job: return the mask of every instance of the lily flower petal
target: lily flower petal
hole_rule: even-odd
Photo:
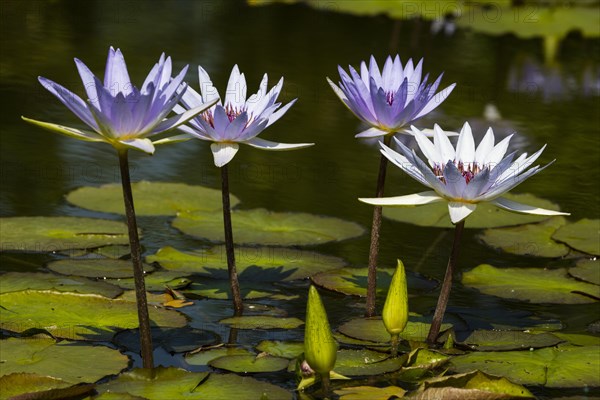
[[[217,167],[221,167],[225,165],[231,161],[239,149],[239,145],[236,143],[214,143],[210,146],[214,158],[214,162]]]
[[[148,154],[152,155],[155,150],[154,146],[151,140],[143,138],[139,138],[135,139],[125,140],[120,140],[119,143],[129,148],[140,150]]]
[[[500,197],[490,202],[493,204],[501,208],[514,212],[526,214],[542,215],[553,216],[567,216],[571,213],[559,212],[561,211],[550,210],[532,206],[527,205]]]
[[[372,138],[377,137],[384,136],[388,134],[388,132],[386,132],[374,127],[372,127],[355,135],[355,138]]]
[[[448,207],[451,221],[454,225],[463,220],[471,214],[476,209],[477,205],[472,203],[452,202],[448,202]]]
[[[28,118],[23,116],[21,118],[25,121],[49,130],[85,141],[96,142],[105,142],[106,140],[100,135],[94,132],[87,131],[51,123],[36,120]]]
[[[358,200],[364,203],[379,206],[417,206],[439,202],[445,200],[433,191],[427,191],[408,195],[391,197],[373,198],[359,198]]]
[[[275,142],[266,140],[256,137],[255,137],[245,142],[245,143],[253,147],[258,148],[265,150],[276,151],[284,151],[297,149],[309,147],[314,145],[314,143],[302,143],[292,144]]]

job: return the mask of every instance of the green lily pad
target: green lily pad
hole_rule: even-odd
[[[477,330],[471,333],[462,343],[476,350],[483,351],[498,351],[540,348],[554,346],[564,341],[551,333],[539,333],[535,334],[518,331]]]
[[[54,252],[60,250],[82,249],[93,248],[102,246],[129,243],[127,226],[121,222],[98,219],[69,217],[10,217],[8,218],[0,218],[0,251]]]
[[[186,277],[181,277],[182,273],[171,271],[156,271],[156,272],[145,275],[145,286],[147,291],[164,291],[167,286],[172,289],[179,290],[188,287],[192,281]],[[135,289],[135,282],[134,278],[126,278],[122,279],[109,279],[107,281],[125,289],[131,290]]]
[[[514,383],[503,377],[490,376],[479,371],[474,371],[463,374],[446,376],[431,379],[424,381],[418,391],[410,397],[418,400],[439,399],[461,399],[484,400],[506,400],[518,398],[535,398],[535,396],[524,387]]]
[[[589,260],[585,259],[577,262],[576,266],[568,270],[569,274],[574,277],[578,279],[586,281],[600,286],[600,259]]]
[[[564,268],[550,270],[537,268],[497,268],[487,264],[482,264],[472,270],[463,273],[462,282],[465,286],[473,287],[484,293],[505,298],[521,300],[536,303],[577,304],[591,303],[600,297],[600,287],[592,284],[571,279]]]
[[[566,224],[566,219],[563,217],[555,217],[536,224],[528,224],[515,227],[485,230],[479,237],[483,242],[492,247],[512,254],[554,258],[563,256],[569,253],[569,249],[566,245],[556,242],[551,238],[557,229]]]
[[[566,225],[557,230],[553,237],[555,240],[566,243],[569,246],[579,251],[595,255],[600,255],[600,220],[581,219],[578,222]]]
[[[596,336],[587,335],[581,334],[565,333],[559,332],[555,332],[552,334],[563,340],[568,342],[573,345],[580,346],[600,346],[600,337]]]
[[[135,205],[136,214],[140,216],[175,215],[179,212],[203,211],[208,212],[219,211],[222,207],[222,198],[221,191],[200,186],[192,186],[181,183],[155,182],[141,181],[132,184],[132,188]],[[124,214],[124,205],[121,185],[115,184],[110,184],[97,187],[81,187],[69,193],[65,199],[71,203],[80,207],[96,211],[109,213]],[[231,194],[230,199],[232,208],[239,203],[239,199]]]
[[[343,267],[346,263],[340,258],[298,249],[275,247],[237,247],[235,251],[236,255],[236,266],[240,281],[276,282],[303,279],[320,272]],[[218,246],[208,249],[184,252],[169,246],[160,249],[155,255],[145,257],[147,262],[158,262],[164,269],[202,275],[216,279],[228,280],[227,260],[225,246]]]
[[[0,323],[0,328],[19,333],[32,328],[38,328],[46,330],[56,337],[71,339],[102,341],[110,340],[117,330],[137,328],[138,324],[137,308],[134,302],[115,300],[96,295],[83,295],[71,293],[48,291],[27,291],[0,294],[0,306],[2,310],[2,319]],[[184,316],[176,311],[153,307],[150,310],[150,319],[153,324],[163,327],[179,327],[187,324]]]
[[[357,318],[349,321],[337,328],[339,332],[349,337],[377,343],[390,343],[390,335],[387,331],[380,316],[372,318]],[[419,321],[414,317],[409,316],[409,320],[404,331],[398,335],[404,340],[421,341],[425,341],[430,328],[430,324],[425,322]],[[449,329],[452,325],[445,323],[441,326],[441,331]]]
[[[152,371],[140,369],[136,369],[121,375],[116,379],[105,384],[97,387],[99,393],[109,392],[116,393],[125,393],[146,398],[150,400],[178,399],[183,398],[192,400],[197,399],[226,400],[237,399],[258,400],[265,399],[292,400],[292,394],[284,389],[277,386],[248,377],[243,377],[233,374],[209,374],[205,372],[190,372],[180,369],[159,367]]]
[[[454,226],[450,221],[447,202],[440,202],[416,207],[383,207],[383,215],[388,218],[396,221],[403,222],[420,226],[450,228]],[[479,203],[475,211],[466,219],[465,228],[492,228],[518,225],[542,221],[548,218],[547,216],[529,215],[518,214],[503,210],[489,203]],[[538,198],[530,194],[509,194],[502,196],[508,199],[530,205],[553,210],[559,210],[558,206],[550,201]]]
[[[72,384],[61,379],[54,378],[49,376],[40,375],[33,373],[13,373],[1,376],[0,377],[0,399],[5,400],[17,395],[24,394],[22,393],[37,392],[68,387],[72,385]]]
[[[241,348],[237,347],[220,347],[218,348],[213,348],[206,350],[202,350],[198,352],[191,354],[186,355],[185,360],[189,365],[198,366],[203,366],[208,365],[211,361],[224,356],[252,355],[253,353],[246,349]]]
[[[367,276],[368,272],[367,268],[347,268],[326,271],[312,276],[311,279],[315,284],[326,289],[342,293],[347,295],[366,296]],[[437,281],[429,279],[409,272],[407,274],[409,289],[417,291],[427,291],[431,290],[437,286]],[[378,268],[377,273],[377,293],[382,294],[387,293],[395,269]]]
[[[116,350],[101,346],[92,346],[75,342],[63,341],[57,343],[54,339],[38,338],[19,339],[15,338],[9,338],[0,341],[1,356],[2,360],[0,364],[0,375],[6,375],[16,373],[31,373],[58,379],[71,384],[86,382],[92,383],[108,375],[116,374],[128,366],[128,357]]]
[[[474,352],[466,355],[455,357],[451,361],[451,369],[457,372],[465,372],[477,369],[489,374],[503,376],[516,383],[522,384],[564,388],[571,387],[600,387],[600,346],[561,346],[557,348],[547,348],[531,351],[485,352]]]
[[[220,341],[220,337],[214,332],[186,327],[176,328],[171,328],[151,327],[152,343],[154,348],[161,347],[171,353],[181,353],[191,351],[199,348],[203,346],[215,345]],[[140,346],[139,329],[121,331],[115,335],[113,339],[114,343],[131,351],[140,352]]]
[[[232,222],[234,230],[234,239],[237,244],[257,244],[277,246],[304,245],[319,244],[334,241],[339,241],[359,236],[364,233],[364,229],[355,223],[331,217],[327,217],[303,213],[287,213],[273,212],[262,209],[232,211]],[[224,241],[223,218],[220,213],[180,213],[173,222],[174,227],[189,235],[213,241]]]
[[[105,258],[118,259],[130,254],[130,247],[127,245],[113,245],[109,246],[101,247],[95,250],[95,253]]]
[[[221,300],[231,299],[231,291],[229,281],[208,279],[201,282],[195,282],[188,286],[183,292],[187,296],[192,297],[203,297],[213,299],[223,299]],[[240,292],[243,299],[250,300],[254,300],[269,297],[274,293],[272,285],[255,282],[245,282],[240,276]]]
[[[294,329],[304,324],[304,322],[294,317],[283,317],[263,316],[258,315],[254,316],[245,316],[226,318],[219,321],[220,323],[229,325],[233,328],[244,329]]]
[[[282,357],[289,359],[294,359],[301,355],[304,351],[304,342],[278,341],[264,340],[259,343],[256,347],[257,350],[261,351],[273,356]]]
[[[346,387],[342,389],[335,390],[334,393],[338,395],[340,400],[386,400],[397,397],[398,398],[404,397],[405,390],[396,386],[379,387],[369,386],[356,386],[354,387]]]
[[[432,370],[444,364],[449,360],[450,356],[424,348],[418,348],[410,352],[407,361],[398,376],[402,381],[409,382],[416,382],[422,380],[424,376],[431,373]]]
[[[337,357],[334,369],[337,373],[346,376],[365,376],[378,375],[399,370],[402,366],[405,360],[401,358],[390,358],[388,354],[365,349],[357,350],[342,349],[337,352]]]
[[[45,273],[27,272],[23,273],[17,272],[11,272],[0,275],[2,283],[0,286],[0,294],[5,293],[27,290],[51,290],[63,292],[72,292],[82,294],[96,294],[110,298],[114,298],[123,293],[123,290],[117,286],[104,282],[91,280],[83,277],[73,276],[62,276],[49,273]]]
[[[129,278],[133,277],[133,268],[131,260],[107,259],[64,259],[52,262],[47,265],[49,269],[55,272],[66,275],[74,275],[100,279],[109,278]],[[155,268],[148,264],[143,265],[144,272],[152,272]]]
[[[249,373],[272,372],[280,371],[287,368],[289,360],[284,358],[266,355],[265,356],[247,355],[231,355],[229,356],[223,356],[212,360],[208,363],[212,367],[238,373]]]

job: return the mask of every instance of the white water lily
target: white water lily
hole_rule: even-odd
[[[396,139],[402,155],[381,143],[381,151],[384,156],[414,179],[433,190],[403,196],[382,198],[362,198],[358,200],[369,204],[384,206],[418,206],[447,200],[451,222],[456,224],[463,220],[474,211],[480,202],[490,202],[499,207],[512,212],[552,216],[570,214],[536,207],[514,202],[501,196],[525,180],[541,171],[553,162],[543,167],[538,166],[528,169],[540,156],[546,145],[530,156],[525,153],[515,159],[515,152],[506,155],[511,135],[496,144],[492,128],[488,129],[487,133],[476,148],[471,129],[468,123],[464,123],[455,149],[447,136],[437,124],[434,129],[434,141],[430,141],[425,134],[413,126],[412,131],[420,149],[427,159],[426,164],[419,156]]]

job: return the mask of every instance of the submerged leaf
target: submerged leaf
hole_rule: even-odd
[[[600,220],[582,219],[575,223],[569,224],[566,225],[557,230],[553,237],[555,240],[566,243],[569,246],[579,251],[595,255],[600,255]]]

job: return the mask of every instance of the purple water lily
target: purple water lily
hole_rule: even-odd
[[[83,62],[75,58],[76,65],[88,97],[87,102],[61,85],[43,77],[38,78],[41,84],[54,95],[93,131],[85,130],[24,118],[28,122],[81,140],[93,142],[106,142],[118,149],[131,148],[143,151],[150,154],[154,153],[154,144],[160,144],[164,141],[152,142],[149,137],[170,130],[185,122],[212,105],[215,101],[197,105],[194,109],[180,115],[165,119],[185,93],[187,85],[182,83],[187,70],[187,66],[175,77],[171,78],[172,68],[171,58],[163,53],[146,78],[140,90],[131,83],[123,55],[119,49],[115,50],[111,47],[109,51],[103,83],[95,76]]]
[[[360,119],[372,127],[356,135],[357,138],[367,138],[383,136],[401,132],[412,122],[420,118],[433,110],[445,100],[455,87],[454,83],[436,94],[443,75],[442,73],[433,83],[428,84],[429,73],[422,80],[422,68],[423,60],[421,59],[415,68],[412,58],[403,66],[398,55],[393,60],[389,55],[381,72],[373,55],[368,68],[364,60],[361,64],[360,74],[350,65],[348,75],[342,67],[338,66],[341,81],[337,87],[328,77],[327,79],[333,90],[346,106]]]
[[[282,117],[295,102],[296,98],[280,108],[281,104],[277,100],[283,86],[283,78],[267,93],[268,77],[266,73],[260,84],[258,92],[247,99],[247,88],[244,74],[240,72],[236,64],[231,73],[227,87],[225,99],[223,103],[219,100],[217,104],[189,122],[189,126],[185,125],[178,128],[194,137],[212,142],[211,149],[213,153],[215,165],[221,168],[233,159],[239,148],[239,143],[244,143],[256,148],[275,151],[296,149],[312,146],[314,143],[287,144],[269,141],[257,137],[261,132]],[[199,79],[201,94],[189,87],[181,100],[182,106],[178,105],[173,111],[182,114],[204,102],[213,101],[220,97],[207,72],[199,66]],[[184,135],[173,139],[186,139],[190,136]]]

